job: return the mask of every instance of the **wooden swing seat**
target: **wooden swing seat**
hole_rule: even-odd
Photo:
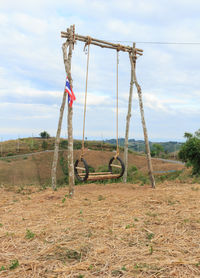
[[[113,174],[110,172],[96,172],[92,173],[89,173],[87,180],[88,181],[95,181],[99,180],[112,179],[116,179],[120,177],[120,174]],[[84,177],[85,175],[85,173],[81,174],[79,174],[80,177]]]
[[[123,176],[125,168],[124,164],[120,158],[118,156],[117,158],[113,157],[114,158],[111,158],[108,166],[109,170],[108,172],[89,172],[89,168],[86,162],[83,158],[80,160],[76,160],[74,167],[75,175],[78,180],[83,182],[84,181],[93,181],[111,179],[117,179]],[[113,173],[112,168],[116,168],[121,170],[120,171],[119,173]],[[113,162],[116,158],[120,163],[120,165],[113,164]],[[81,161],[84,165],[84,167],[77,166],[79,165],[77,164]],[[78,170],[79,170],[83,171],[79,173]]]

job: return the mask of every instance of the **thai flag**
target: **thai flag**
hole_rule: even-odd
[[[72,107],[73,101],[77,100],[76,99],[75,94],[74,96],[73,90],[72,90],[67,76],[66,81],[66,83],[65,90],[68,95],[68,103],[70,106],[71,107]]]

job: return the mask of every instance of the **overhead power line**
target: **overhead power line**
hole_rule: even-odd
[[[200,42],[168,42],[152,41],[134,41],[135,43],[146,44],[156,44],[171,45],[200,45]],[[111,42],[126,43],[133,43],[133,41],[113,41]]]

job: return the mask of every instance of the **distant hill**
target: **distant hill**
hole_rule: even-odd
[[[163,146],[165,153],[171,153],[179,151],[183,143],[181,142],[174,141],[162,142],[151,142],[150,140],[149,144],[150,144],[151,151],[152,149],[153,144],[159,144]],[[145,144],[144,140],[141,140],[129,139],[128,143],[129,145],[129,149],[135,151],[140,152],[144,152],[145,150]],[[111,144],[116,144],[116,139],[110,139],[103,142]],[[123,138],[119,138],[119,145],[123,147],[124,145],[125,139]]]
[[[43,139],[39,137],[31,137],[27,138],[22,138],[14,140],[10,140],[6,141],[0,143],[0,157],[12,156],[20,154],[25,154],[39,152],[47,150],[54,150],[55,138],[51,137],[47,139]],[[85,140],[85,148],[87,148],[93,150],[112,151],[116,148],[114,144],[112,144],[100,141],[95,141]],[[60,141],[60,149],[64,150],[68,148],[68,141],[65,139],[61,138]],[[81,149],[82,145],[82,141],[80,140],[74,140],[74,149],[77,150]]]
[[[46,150],[53,150],[54,148],[55,139],[56,138],[52,137],[48,139],[43,139],[38,137],[30,138],[21,138],[16,140],[12,140],[6,141],[0,143],[0,157],[13,156],[13,155],[24,154],[39,152]],[[85,140],[85,148],[93,150],[110,151],[114,151],[116,148],[116,139],[110,139],[105,141]],[[178,142],[174,141],[170,141],[168,142],[159,142],[161,143],[156,142],[156,144],[159,144],[163,146],[165,154],[177,154],[180,148],[183,143]],[[129,139],[129,151],[141,152],[139,153],[145,152],[145,144],[144,140]],[[68,148],[68,140],[61,138],[60,141],[60,149],[64,150]],[[74,140],[74,149],[77,150],[81,149],[82,145],[81,140]],[[119,138],[119,145],[123,150],[125,140],[124,138]],[[151,150],[154,142],[150,142],[150,146]]]

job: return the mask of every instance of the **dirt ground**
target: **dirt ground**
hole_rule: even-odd
[[[54,192],[50,189],[39,191],[35,187],[8,189],[0,188],[0,277],[63,277],[85,278],[90,277],[179,277],[200,277],[200,185],[181,183],[175,181],[159,184],[155,190],[147,186],[141,186],[130,184],[92,184],[76,186],[74,199],[68,199],[66,187]]]

